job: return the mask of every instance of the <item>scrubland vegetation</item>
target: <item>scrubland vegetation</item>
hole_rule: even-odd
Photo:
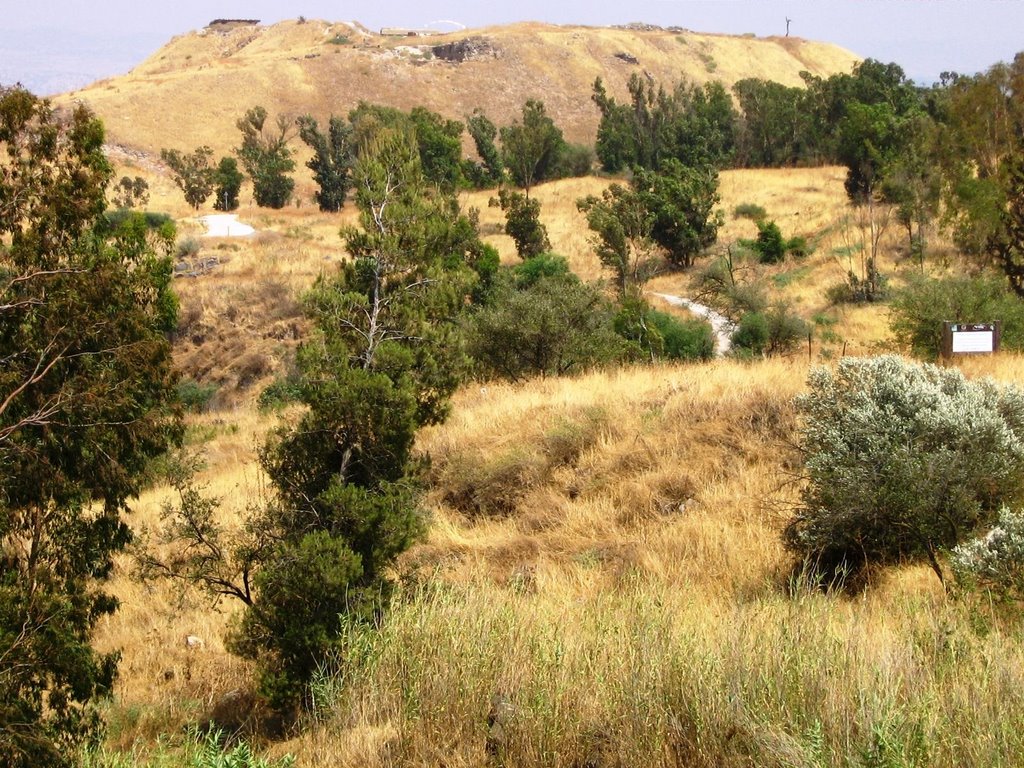
[[[591,99],[602,116],[594,151],[567,143],[540,100],[528,101],[510,125],[495,126],[481,109],[466,120],[477,155],[463,158],[462,124],[429,112],[364,104],[344,117],[276,121],[260,106],[239,117],[237,156],[262,207],[244,210],[258,234],[246,240],[206,240],[189,214],[217,191],[220,210],[237,205],[238,163],[205,147],[164,152],[175,182],[126,166],[120,180],[99,151],[103,129],[85,109],[66,124],[21,89],[0,90],[5,191],[34,203],[0,209],[0,385],[0,564],[0,756],[12,765],[117,765],[812,766],[1016,765],[1024,751],[1024,645],[1021,628],[1024,395],[1021,390],[1021,133],[980,127],[968,117],[979,104],[1019,126],[1018,63],[917,90],[895,65],[866,62],[849,75],[807,79],[803,89],[746,79],[732,89],[683,83],[660,90],[633,78],[626,106],[595,82]],[[1004,352],[934,365],[939,321],[1001,321]],[[733,352],[717,359],[710,327],[656,297],[693,296],[734,322]],[[291,178],[296,135],[307,146],[309,174]],[[103,214],[102,187],[122,210]],[[63,322],[73,309],[87,334]]]

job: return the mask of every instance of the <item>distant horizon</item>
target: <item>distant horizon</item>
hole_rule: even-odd
[[[74,90],[101,79],[126,74],[176,36],[197,30],[218,18],[258,18],[265,26],[301,16],[333,22],[356,21],[375,31],[383,27],[440,27],[446,31],[532,21],[552,24],[606,27],[638,22],[664,27],[679,26],[703,34],[785,36],[788,19],[791,36],[839,46],[861,57],[899,64],[910,79],[926,86],[937,81],[944,70],[970,75],[1012,58],[1024,45],[1018,31],[1024,28],[1024,4],[1002,0],[760,0],[637,0],[626,7],[574,0],[554,4],[537,0],[482,5],[474,0],[405,0],[371,8],[358,8],[324,0],[303,0],[289,5],[286,14],[277,0],[180,0],[172,5],[142,6],[127,0],[109,0],[95,8],[66,0],[45,0],[8,9],[0,20],[0,85],[19,83],[42,96]]]

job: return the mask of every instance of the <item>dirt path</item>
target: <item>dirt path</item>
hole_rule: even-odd
[[[251,235],[255,233],[255,229],[249,225],[239,222],[237,214],[214,214],[201,217],[200,221],[208,228],[205,237],[242,237]]]
[[[716,356],[724,356],[731,348],[731,336],[735,329],[734,325],[729,319],[706,306],[683,297],[660,293],[655,293],[654,295],[664,300],[671,305],[684,307],[694,314],[708,321],[712,327],[716,340]]]

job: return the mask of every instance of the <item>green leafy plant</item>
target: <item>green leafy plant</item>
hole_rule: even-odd
[[[505,233],[511,237],[516,245],[517,252],[522,259],[528,259],[550,250],[551,246],[546,229],[540,221],[541,204],[538,200],[529,198],[524,194],[515,190],[502,188],[497,197],[490,200],[490,205],[500,207],[506,217]]]
[[[762,206],[752,203],[742,203],[735,206],[733,210],[733,214],[735,218],[746,218],[755,221],[761,221],[767,217],[767,212]]]
[[[890,327],[899,342],[918,356],[928,359],[936,359],[941,353],[943,322],[975,323],[980,322],[1001,322],[1000,344],[1003,349],[1016,350],[1024,348],[1024,302],[1011,292],[1004,281],[991,277],[954,276],[940,279],[916,276],[909,279],[907,286],[896,292],[891,303]]]
[[[112,691],[119,654],[93,648],[91,635],[99,619],[116,611],[117,601],[103,584],[132,535],[125,518],[132,498],[140,492],[150,462],[181,438],[180,415],[175,406],[175,378],[168,335],[176,325],[177,302],[171,289],[173,225],[151,230],[142,214],[126,212],[115,227],[104,216],[104,190],[113,172],[105,156],[103,126],[85,106],[62,113],[19,87],[0,90],[0,241],[0,462],[0,718],[0,764],[14,768],[72,766],[79,746],[97,741],[103,725],[95,703]]]
[[[993,522],[1001,506],[1019,502],[1024,495],[1024,393],[1012,386],[1001,387],[989,381],[969,381],[958,370],[908,362],[894,355],[875,358],[844,358],[835,369],[815,368],[808,377],[809,392],[796,401],[804,422],[801,439],[807,482],[801,504],[787,526],[783,540],[811,572],[832,583],[862,573],[866,567],[924,559],[943,580],[940,555]]]
[[[775,305],[762,312],[749,312],[741,316],[736,329],[731,336],[731,349],[734,356],[747,358],[758,356],[771,357],[790,353],[802,342],[807,339],[810,329],[806,322],[790,312],[786,305]]]
[[[951,553],[951,566],[957,581],[961,586],[970,589],[981,589],[1002,599],[1019,603],[1024,600],[1024,514],[1003,507],[999,512],[994,526],[983,536],[957,546]]]

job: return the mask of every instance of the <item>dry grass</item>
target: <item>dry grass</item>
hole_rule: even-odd
[[[296,116],[309,112],[322,120],[330,114],[346,114],[362,100],[407,109],[419,104],[458,120],[484,105],[496,124],[510,124],[528,98],[542,98],[570,141],[591,142],[600,116],[588,99],[594,79],[601,76],[614,96],[626,99],[626,83],[631,73],[642,71],[671,87],[682,75],[701,84],[714,77],[728,87],[743,77],[763,77],[798,86],[802,69],[823,76],[849,71],[859,59],[839,47],[795,39],[735,37],[694,33],[650,32],[528,23],[451,33],[424,40],[380,37],[340,23],[312,20],[219,32],[205,30],[176,37],[129,74],[100,82],[60,98],[60,102],[83,101],[91,105],[105,121],[111,140],[158,156],[172,128],[177,149],[190,149],[206,143],[223,155],[238,141],[235,121],[257,102],[271,113]],[[480,36],[488,38],[497,54],[456,64],[417,54],[414,49]],[[614,56],[619,52],[634,56],[641,63],[633,66]],[[341,34],[351,43],[339,46],[328,42]]]
[[[983,608],[946,599],[934,578],[918,567],[895,572],[857,600],[785,591],[777,505],[791,500],[793,414],[789,403],[806,373],[799,364],[717,365],[711,367],[643,369],[459,393],[453,420],[426,433],[421,446],[435,457],[435,518],[429,540],[411,553],[404,567],[408,586],[379,633],[353,628],[349,654],[318,690],[321,724],[277,749],[293,751],[304,761],[345,765],[648,765],[689,766],[974,765],[1011,764],[1022,748],[1020,672],[1024,649],[1013,627]],[[550,471],[525,492],[514,513],[479,519],[456,513],[443,502],[455,456],[493,457],[516,446]],[[576,450],[553,456],[551,435],[571,423],[584,425]],[[1003,356],[981,366],[986,374],[1015,378],[1024,362]],[[498,735],[487,726],[495,695],[508,702],[509,718]],[[664,492],[667,476],[685,501]]]
[[[1024,652],[1013,625],[985,608],[949,601],[925,568],[897,569],[857,600],[785,592],[789,562],[778,535],[797,493],[794,397],[807,377],[806,354],[790,360],[631,368],[511,385],[470,385],[457,392],[449,422],[423,431],[417,448],[430,456],[429,536],[402,559],[400,600],[379,633],[353,629],[349,655],[339,661],[344,677],[325,678],[317,690],[318,719],[292,741],[271,745],[271,752],[295,752],[306,765],[760,766],[1011,765],[1024,747],[1020,670]],[[255,450],[276,419],[254,410],[255,393],[282,369],[305,331],[297,299],[316,277],[345,257],[336,231],[354,212],[329,217],[306,205],[277,212],[244,208],[241,217],[262,231],[256,238],[203,242],[203,253],[221,260],[208,274],[176,281],[184,308],[176,355],[188,376],[221,385],[217,411],[190,417],[191,450],[207,456],[200,479],[220,500],[224,524],[235,525],[263,492]],[[157,738],[201,717],[227,692],[249,683],[251,670],[222,648],[233,606],[216,613],[200,596],[134,581],[126,558],[114,586],[123,609],[99,625],[99,645],[123,650],[122,678],[109,711],[112,747],[144,754]],[[839,168],[725,172],[722,177],[723,243],[754,235],[753,225],[730,214],[740,202],[762,205],[788,236],[802,234],[817,245],[809,258],[753,268],[751,274],[808,320],[819,318],[815,355],[865,354],[890,348],[885,306],[830,307],[823,291],[849,268],[842,255],[858,235],[842,194]],[[602,277],[575,199],[600,192],[607,180],[576,178],[534,189],[556,250],[587,280]],[[957,361],[972,375],[1024,382],[1024,359],[1004,355]],[[480,209],[483,231],[509,264],[517,260],[510,240],[499,233],[501,212],[487,207],[488,193],[470,193],[462,204]],[[138,502],[134,518],[139,528],[156,526],[169,491],[156,488]],[[487,714],[495,694],[508,698],[512,713],[499,744],[488,731]],[[907,265],[896,231],[882,247],[882,269],[898,278]],[[678,272],[655,279],[652,290],[687,294],[691,275]],[[182,232],[197,232],[187,209],[167,206],[183,219]],[[205,648],[185,648],[187,634],[202,636]]]
[[[1024,649],[1013,624],[979,606],[948,600],[926,568],[897,569],[858,599],[785,593],[787,559],[777,534],[796,491],[792,396],[802,389],[807,367],[796,361],[622,369],[529,384],[467,387],[456,395],[452,419],[423,433],[418,446],[433,458],[430,533],[401,563],[404,591],[379,632],[354,628],[338,677],[325,678],[317,688],[318,718],[300,736],[271,750],[298,754],[301,765],[494,765],[487,743],[510,765],[847,765],[856,754],[876,755],[857,765],[1009,765],[1020,751],[1024,702],[1019,696]],[[170,591],[120,580],[117,589],[125,607],[101,625],[101,643],[124,651],[113,744],[127,749],[198,716],[248,676],[246,666],[226,655],[218,639],[228,620],[200,601],[179,603]],[[213,430],[204,479],[221,498],[229,522],[260,492],[252,450],[270,423],[243,410],[235,421],[205,415],[196,424]],[[531,469],[526,476],[490,473],[495,482],[512,483],[512,506],[468,513],[449,500],[504,455]],[[1018,382],[1024,374],[1024,359],[1003,355],[963,361],[969,373]],[[497,743],[486,722],[494,695],[508,699],[511,715]],[[139,521],[154,523],[162,492],[153,492],[139,502]],[[206,648],[186,650],[184,634],[201,635]]]

